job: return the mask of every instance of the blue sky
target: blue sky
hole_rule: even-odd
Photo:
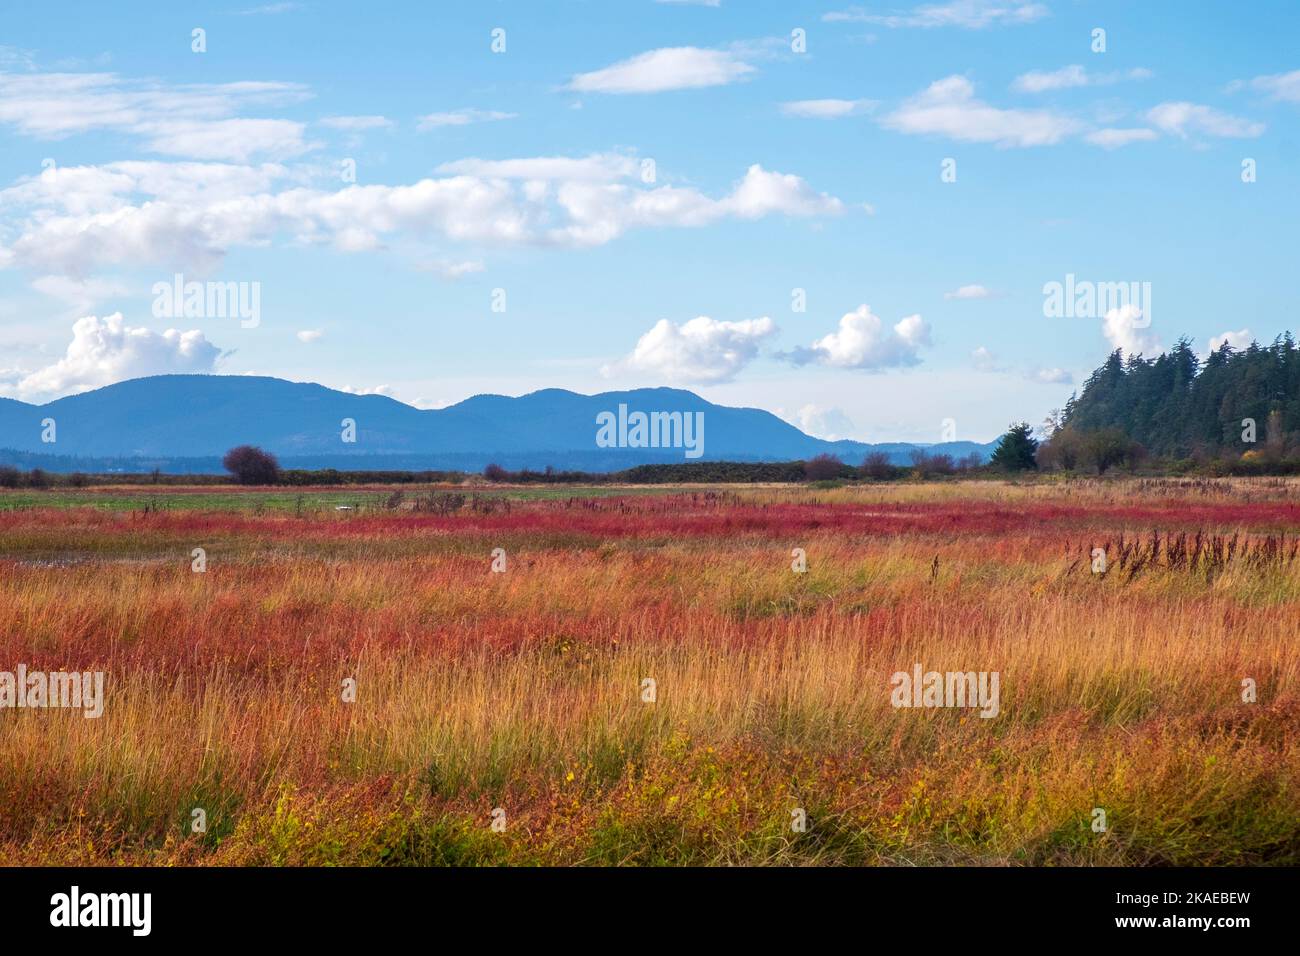
[[[931,4],[679,2],[279,3],[53,4],[5,8],[0,31],[0,394],[36,402],[139,375],[191,371],[269,374],[439,406],[482,392],[517,394],[548,386],[591,392],[651,384],[687,387],[719,403],[766,407],[821,437],[934,441],[951,418],[958,438],[992,439],[1013,419],[1041,420],[1115,347],[1150,354],[1187,334],[1202,353],[1215,341],[1267,341],[1292,324],[1300,148],[1300,14],[1294,4],[1192,5],[986,0]],[[180,273],[189,281],[257,283],[261,312],[254,328],[226,315],[159,316],[153,286]],[[1045,317],[1043,286],[1072,274],[1085,281],[1151,283],[1144,309],[1066,318]]]

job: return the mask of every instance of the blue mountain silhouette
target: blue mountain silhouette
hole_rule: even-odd
[[[854,464],[873,449],[883,451],[900,464],[918,447],[959,457],[975,453],[986,459],[993,444],[957,442],[921,446],[905,443],[870,444],[816,439],[765,410],[718,406],[685,389],[652,388],[584,395],[561,389],[547,389],[516,397],[481,394],[444,409],[419,409],[385,396],[352,394],[309,383],[296,383],[265,376],[165,375],[130,380],[38,405],[0,398],[0,457],[32,462],[59,470],[86,469],[87,460],[147,459],[165,470],[195,470],[194,466],[168,467],[181,459],[213,460],[235,445],[252,444],[277,454],[287,466],[477,470],[493,462],[511,469],[557,467],[607,472],[645,463],[687,461],[681,448],[597,447],[597,415],[625,405],[630,412],[703,412],[705,429],[702,460],[790,461],[828,453]],[[344,419],[355,421],[356,442],[342,441]],[[41,441],[46,419],[54,419],[55,443]]]

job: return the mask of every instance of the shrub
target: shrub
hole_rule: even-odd
[[[810,481],[824,481],[836,478],[840,476],[845,467],[839,459],[829,454],[821,454],[805,462],[804,469],[805,477]]]
[[[280,471],[277,458],[257,447],[245,445],[234,448],[227,452],[222,461],[223,467],[234,476],[238,483],[248,485],[266,485],[277,484],[280,479]]]

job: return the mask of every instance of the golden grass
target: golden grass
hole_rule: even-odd
[[[1112,515],[1097,526],[1040,524],[975,533],[874,533],[870,514],[854,525],[747,534],[673,533],[559,541],[526,528],[416,527],[400,514],[376,533],[350,536],[342,519],[310,518],[289,535],[275,516],[207,527],[209,571],[189,572],[195,529],[185,523],[40,510],[0,531],[0,667],[104,669],[109,690],[102,719],[55,711],[0,711],[0,857],[19,863],[522,863],[1211,864],[1300,862],[1300,656],[1295,652],[1300,565],[1228,563],[1211,574],[1157,567],[1131,579],[1070,569],[1085,539],[1150,532]],[[926,507],[992,499],[1022,510],[1057,503],[1131,505],[1168,497],[1166,489],[1097,483],[1070,489],[995,484],[816,490],[756,489],[740,496],[753,505],[815,504],[829,513],[873,503]],[[999,671],[1002,713],[989,721],[966,709],[893,709],[889,675],[919,662],[928,670]],[[42,551],[86,554],[87,533],[110,547],[70,565],[2,559]],[[1232,503],[1287,500],[1265,487],[1223,494]],[[511,555],[507,574],[489,573],[488,552],[500,543]],[[810,572],[792,573],[789,550],[805,548]],[[207,833],[190,832],[193,808],[207,811]],[[358,681],[355,704],[340,699],[344,678]],[[1256,681],[1258,702],[1242,702],[1241,681]],[[790,829],[793,809],[807,811],[807,832]],[[642,520],[651,504],[631,502],[627,521]],[[1106,810],[1107,831],[1092,831],[1093,808]],[[506,810],[506,832],[489,828],[496,807]],[[656,681],[655,703],[641,700],[643,679]],[[516,505],[521,516],[554,505]]]

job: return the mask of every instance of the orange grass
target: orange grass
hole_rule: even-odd
[[[12,863],[177,864],[1293,864],[1300,863],[1299,562],[1245,560],[1094,574],[1079,556],[1159,531],[1232,535],[1257,543],[1300,531],[1289,486],[1112,482],[1064,488],[1004,484],[675,494],[568,502],[512,501],[508,513],[429,515],[399,508],[349,516],[32,509],[0,514],[0,668],[104,670],[108,692],[101,719],[55,710],[0,711],[0,858]],[[999,671],[1002,712],[988,721],[965,709],[893,709],[889,676],[920,661],[927,670]],[[208,572],[190,572],[190,550],[208,548]],[[507,573],[488,571],[493,547],[508,550]],[[791,572],[793,547],[806,549],[809,573]],[[207,812],[207,833],[191,832],[192,809]],[[356,703],[340,700],[344,678],[357,680]],[[1245,677],[1257,682],[1258,702],[1241,701]],[[1106,810],[1106,832],[1091,829],[1094,807]],[[807,812],[807,832],[791,830],[794,809]],[[642,702],[643,679],[656,681],[656,702]],[[490,829],[493,809],[505,810],[505,832]]]

